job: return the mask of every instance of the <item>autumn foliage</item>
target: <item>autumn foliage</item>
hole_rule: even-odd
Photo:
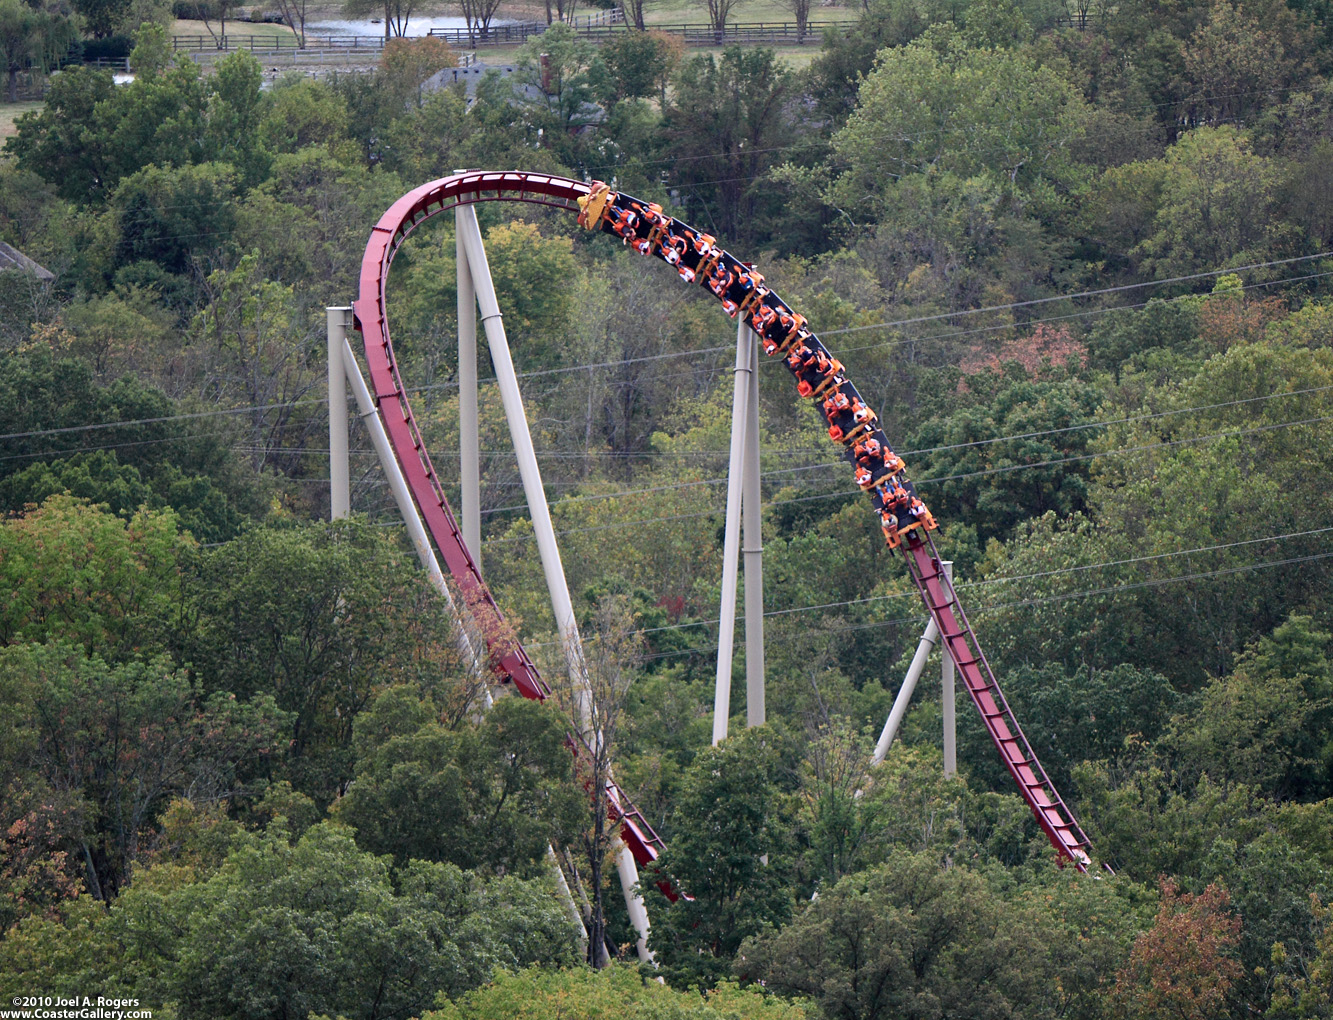
[[[1229,911],[1230,898],[1225,888],[1213,882],[1198,896],[1180,892],[1172,878],[1159,877],[1161,899],[1155,924],[1135,940],[1128,964],[1118,973],[1113,996],[1119,1016],[1132,1020],[1153,1020],[1169,1018],[1180,1020],[1210,1020],[1223,1014],[1228,993],[1243,971],[1233,954],[1239,941],[1241,921]]]
[[[973,354],[964,358],[959,367],[965,375],[973,375],[985,371],[999,369],[1004,362],[1018,361],[1029,375],[1038,376],[1055,366],[1064,366],[1072,360],[1080,367],[1086,364],[1087,352],[1085,344],[1073,338],[1068,326],[1053,327],[1040,322],[1028,336],[1006,341],[997,351]]]

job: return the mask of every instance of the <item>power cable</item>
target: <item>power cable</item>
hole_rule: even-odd
[[[1294,421],[1270,424],[1246,429],[1225,431],[1097,453],[1059,458],[1028,464],[1011,465],[943,476],[913,479],[917,486],[945,481],[954,481],[1089,460],[1100,457],[1111,458],[1119,455],[1173,447],[1221,438],[1240,437],[1278,429],[1333,421],[1333,416],[1322,416]],[[557,536],[605,531],[654,523],[713,516],[721,511],[716,508],[708,511],[672,515],[557,531]],[[803,503],[822,499],[845,498],[856,494],[853,490],[845,489],[832,492],[763,503],[765,508]],[[483,542],[483,547],[535,540],[535,536],[491,539]]]
[[[1332,551],[1272,561],[1258,561],[1211,571],[1203,571],[1113,585],[1097,588],[970,607],[969,617],[1007,609],[1022,608],[1125,591],[1164,586],[1168,584],[1213,578],[1281,566],[1287,566],[1323,560],[1333,556]],[[909,616],[802,632],[801,636],[838,634],[903,624],[920,623],[921,616]],[[765,617],[840,607],[873,600],[850,600],[817,606],[766,612]],[[708,620],[630,632],[630,636],[712,625],[716,621]],[[914,590],[876,598],[880,601],[897,598],[920,598],[919,593]],[[702,648],[690,648],[667,654],[685,654],[716,651],[716,645]],[[527,643],[528,648],[551,646],[557,642]],[[977,586],[973,585],[958,585],[959,592]],[[743,615],[737,615],[736,622],[743,622]]]

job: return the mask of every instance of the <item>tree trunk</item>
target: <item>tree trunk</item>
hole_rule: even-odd
[[[18,68],[11,66],[8,72],[8,103],[17,103],[17,78]]]

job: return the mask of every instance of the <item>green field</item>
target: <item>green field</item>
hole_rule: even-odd
[[[708,7],[697,0],[650,0],[645,9],[645,24],[650,25],[709,24]],[[729,21],[737,24],[760,22],[795,22],[789,6],[781,0],[741,0],[732,10]],[[855,20],[859,13],[859,5],[845,4],[836,6],[813,6],[809,16],[811,22],[847,21]]]
[[[40,109],[44,104],[40,101],[21,101],[16,103],[0,103],[0,140],[9,137],[16,133],[15,123],[18,117],[27,112]]]
[[[278,39],[285,43],[290,43],[294,36],[293,31],[284,25],[268,23],[254,23],[229,19],[226,28],[228,37],[254,37]],[[177,19],[171,29],[171,34],[178,37],[199,39],[211,41],[212,37],[202,21],[195,20]],[[219,24],[215,21],[211,23],[214,32],[219,31]]]

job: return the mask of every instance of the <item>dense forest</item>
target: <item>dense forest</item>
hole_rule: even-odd
[[[0,154],[0,238],[50,272],[0,271],[0,997],[77,994],[135,999],[159,1018],[985,1018],[1321,1018],[1333,1012],[1333,257],[1333,9],[1326,0],[1135,0],[1072,8],[1047,0],[865,0],[859,19],[797,70],[764,47],[689,53],[664,33],[624,31],[598,48],[559,23],[514,55],[519,75],[430,91],[422,83],[456,58],[435,40],[391,42],[375,72],[277,78],[242,51],[201,72],[151,23],[138,32],[130,84],[93,65],[64,68]],[[745,730],[742,697],[727,740],[710,748],[735,327],[702,290],[549,209],[477,206],[593,672],[615,774],[669,847],[643,883],[656,966],[639,965],[607,834],[566,745],[569,713],[500,692],[486,712],[443,600],[419,567],[365,433],[353,424],[353,517],[329,523],[325,306],[350,304],[369,228],[400,193],[462,167],[560,172],[655,200],[756,264],[847,365],[942,525],[935,537],[1018,719],[1111,874],[1060,868],[963,693],[958,701],[960,774],[943,774],[939,685],[924,684],[887,761],[872,770],[869,755],[925,622],[919,600],[810,402],[799,399],[775,360],[761,366],[768,724]],[[399,255],[388,295],[396,349],[445,487],[458,479],[455,241],[448,215],[421,228]],[[482,380],[483,572],[554,687],[569,686],[497,391]],[[583,922],[606,923],[608,951],[582,940],[547,850],[554,846]]]

